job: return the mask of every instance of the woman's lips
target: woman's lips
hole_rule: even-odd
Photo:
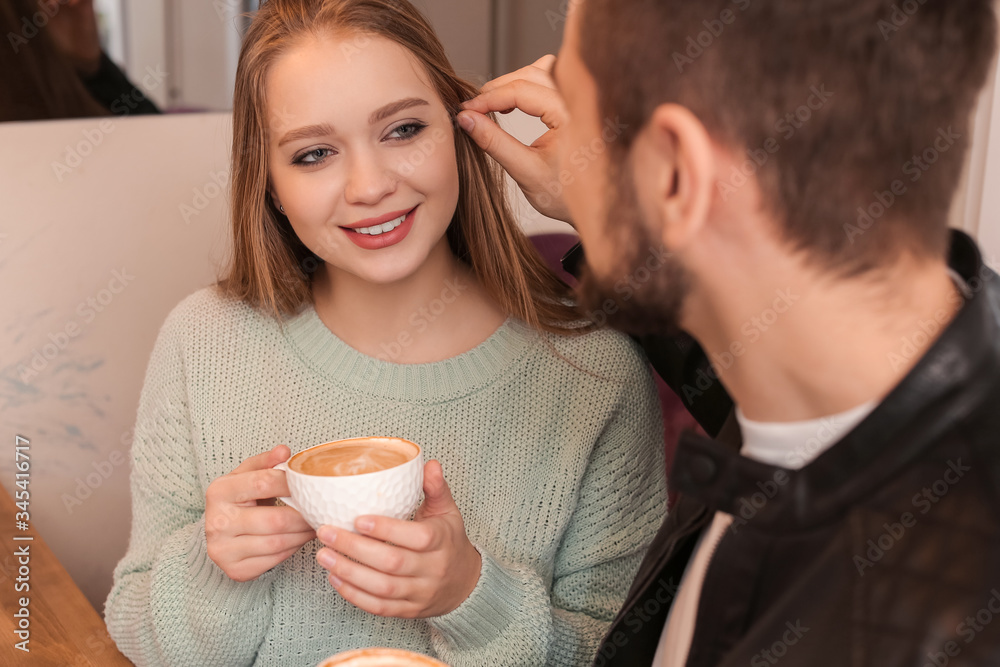
[[[342,227],[341,229],[347,234],[349,239],[361,248],[369,250],[378,250],[396,245],[405,239],[412,228],[418,206],[402,217],[402,222],[398,218],[376,225],[354,229]]]

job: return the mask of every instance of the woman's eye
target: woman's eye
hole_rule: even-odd
[[[399,140],[403,140],[410,139],[416,136],[425,129],[426,125],[419,123],[407,123],[396,128],[390,133],[389,138]]]
[[[322,148],[317,148],[303,154],[294,160],[295,164],[317,164],[321,162],[331,153],[330,149]]]

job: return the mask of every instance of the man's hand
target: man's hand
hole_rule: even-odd
[[[531,65],[487,83],[483,88],[481,94],[463,105],[465,110],[458,115],[459,124],[481,148],[498,161],[517,183],[532,206],[542,214],[572,224],[569,213],[561,195],[552,195],[563,190],[559,182],[559,158],[557,152],[557,135],[567,116],[565,105],[552,79],[551,71],[556,57],[548,54]],[[550,129],[530,146],[526,146],[502,129],[484,114],[495,112],[508,113],[516,108],[540,119]]]
[[[285,472],[273,469],[275,465],[289,459],[290,451],[286,445],[280,445],[269,451],[247,459],[231,472],[213,481],[206,492],[205,527],[208,555],[231,579],[242,582],[254,579],[291,556],[315,537],[315,532],[298,511],[290,507],[272,507],[274,497],[286,497],[290,495]]]
[[[444,478],[440,463],[431,460],[425,467],[424,485],[425,501],[418,510],[414,522],[375,516],[359,518],[355,523],[358,534],[329,526],[320,526],[319,539],[328,546],[317,553],[317,562],[330,572],[329,581],[344,599],[361,609],[379,616],[403,618],[425,618],[445,615],[460,606],[476,587],[482,566],[481,557],[466,535],[463,519]]]

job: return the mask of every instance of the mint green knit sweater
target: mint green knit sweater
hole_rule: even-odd
[[[512,319],[473,351],[440,363],[398,366],[362,355],[331,334],[310,306],[282,326],[209,287],[185,299],[168,317],[155,344],[141,396],[132,451],[132,527],[128,551],[116,568],[105,612],[108,629],[122,652],[138,665],[232,667],[240,665],[311,666],[339,651],[370,646],[398,647],[433,655],[455,667],[590,665],[600,639],[622,602],[643,554],[665,515],[661,419],[655,389],[641,353],[627,338],[606,331],[575,338],[548,336],[558,351],[592,373],[587,374],[555,355],[538,334]],[[427,460],[440,459],[470,537],[484,557],[480,581],[471,596],[450,615],[426,620],[382,619],[355,608],[337,595],[316,560],[317,539],[254,581],[234,582],[207,555],[204,528],[205,493],[209,483],[250,457],[284,442],[295,452],[321,442],[365,435],[399,436],[422,444]]]

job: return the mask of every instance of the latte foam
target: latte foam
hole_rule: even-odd
[[[305,474],[323,476],[351,476],[372,473],[402,465],[416,456],[414,448],[404,443],[398,443],[388,440],[354,440],[312,449],[295,456],[289,463],[289,469]]]

